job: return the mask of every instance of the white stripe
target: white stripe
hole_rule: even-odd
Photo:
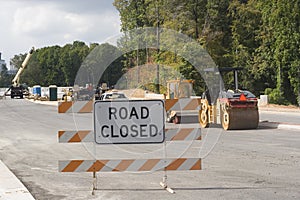
[[[194,129],[193,129],[189,135],[184,139],[187,140],[194,140],[198,138],[200,135],[201,137],[201,129],[200,128],[196,128]]]
[[[59,172],[60,172],[66,168],[66,166],[71,162],[69,161],[59,161]]]
[[[180,99],[168,110],[183,110],[184,108],[185,107],[190,103],[191,99]]]
[[[147,160],[134,160],[134,162],[124,171],[130,171],[134,172],[137,171],[144,165]]]
[[[194,164],[200,159],[192,158],[188,158],[184,163],[183,162],[181,166],[178,166],[180,167],[176,170],[189,170],[192,166],[196,165]]]
[[[93,165],[95,161],[91,160],[85,160],[85,161],[80,164],[82,165],[79,165],[77,169],[76,168],[75,172],[85,172]]]
[[[94,132],[92,131],[90,131],[82,140],[82,142],[95,142],[94,136]]]
[[[160,171],[164,170],[164,168],[168,166],[168,165],[174,161],[174,159],[162,159],[149,171]]]
[[[76,133],[78,132],[76,131],[65,131],[63,135],[59,137],[59,143],[65,143],[69,141],[75,134]]]
[[[108,161],[105,165],[100,171],[101,172],[110,172],[114,169],[115,169],[118,164],[121,164],[119,163],[123,160],[112,160]]]
[[[89,101],[75,101],[71,108],[66,112],[77,113],[89,102]]]
[[[165,133],[165,140],[167,141],[171,141],[172,138],[178,133],[180,129],[170,129],[166,132]]]

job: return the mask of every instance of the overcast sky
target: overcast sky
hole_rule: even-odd
[[[15,55],[28,52],[32,46],[39,48],[47,46],[58,45],[62,46],[67,43],[71,43],[75,40],[83,41],[87,44],[95,42],[100,43],[106,40],[106,39],[119,33],[120,29],[120,20],[119,13],[112,4],[114,0],[0,0],[0,21],[1,25],[0,32],[0,50],[2,57],[6,62],[8,67],[10,59]]]

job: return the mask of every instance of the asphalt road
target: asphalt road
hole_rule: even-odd
[[[294,110],[294,112],[285,112],[281,110],[282,111],[271,111],[261,110],[260,113],[260,120],[262,121],[279,122],[291,124],[300,124],[300,110],[299,108],[297,113],[297,110]]]
[[[93,179],[91,173],[58,173],[58,160],[73,159],[93,159],[97,151],[96,157],[113,157],[140,156],[151,150],[149,146],[142,145],[134,146],[125,145],[120,148],[113,146],[96,147],[92,144],[59,144],[57,138],[57,131],[63,129],[91,129],[92,125],[91,115],[57,114],[57,107],[37,104],[24,100],[7,100],[0,100],[0,158],[27,187],[36,199],[133,199],[280,199],[300,199],[300,173],[299,169],[300,163],[300,135],[299,130],[260,129],[256,130],[232,131],[223,132],[218,126],[204,130],[202,142],[189,144],[189,150],[185,151],[186,144],[174,144],[167,154],[178,154],[183,153],[189,156],[203,156],[203,171],[182,171],[168,172],[168,183],[177,193],[171,194],[161,189],[159,184],[164,172],[146,173],[98,173],[98,189],[93,197],[91,193]],[[295,119],[294,115],[275,113],[261,115],[266,120],[271,116],[279,120],[288,118]],[[197,124],[185,124],[189,127],[197,127]]]

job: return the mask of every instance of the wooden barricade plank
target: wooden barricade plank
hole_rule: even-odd
[[[59,171],[62,172],[131,172],[152,171],[161,171],[165,170],[169,171],[186,170],[201,170],[201,158],[180,158],[172,159],[168,158],[166,159],[135,159],[113,160],[75,160],[59,161]]]
[[[70,102],[59,102],[58,107],[58,113],[91,113],[93,110],[93,101],[72,101]]]
[[[74,101],[70,102],[59,102],[58,107],[58,113],[89,113],[93,112],[93,105],[94,101]],[[200,110],[201,104],[200,99],[194,99],[187,98],[183,99],[166,99],[165,102],[165,107],[166,111],[173,110]]]
[[[168,141],[184,141],[197,140],[201,140],[201,129],[199,128],[182,128],[180,129],[165,129],[165,140]],[[58,133],[58,137],[59,143],[71,143],[90,142],[95,142],[95,135],[93,131],[91,130],[81,130],[79,131],[59,131]]]

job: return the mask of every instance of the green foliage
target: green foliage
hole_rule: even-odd
[[[283,93],[277,88],[274,89],[268,88],[265,89],[265,94],[268,95],[269,99],[269,103],[278,104],[285,105],[289,104],[288,103],[283,96]]]
[[[6,66],[7,65],[0,65],[1,69],[0,67],[0,87],[9,87],[10,83],[11,85],[12,76],[8,74],[8,70]]]
[[[257,95],[264,93],[270,95],[270,102],[285,104],[296,104],[300,102],[300,0],[285,1],[281,0],[276,1],[270,0],[227,0],[223,1],[215,0],[188,0],[184,1],[174,0],[115,0],[114,5],[120,14],[121,22],[121,31],[125,32],[133,29],[149,27],[158,27],[171,29],[188,36],[209,53],[218,67],[240,67],[244,69],[239,73],[240,87],[251,91]],[[165,36],[160,32],[160,41],[164,41],[166,45],[172,49],[170,51],[153,48],[155,44],[148,48],[140,48],[140,43],[145,47],[148,43],[157,44],[155,34],[150,38],[131,33],[126,35],[118,41],[118,48],[105,44],[92,44],[88,46],[79,41],[75,41],[62,47],[56,46],[41,48],[33,55],[28,66],[21,78],[21,82],[25,82],[31,86],[35,84],[47,85],[51,84],[64,85],[73,85],[77,72],[83,61],[88,54],[94,54],[94,59],[90,59],[85,63],[89,68],[90,72],[100,67],[97,61],[106,60],[115,56],[120,55],[113,63],[101,63],[109,66],[101,79],[98,74],[90,73],[89,78],[94,84],[93,80],[107,82],[111,85],[115,84],[121,76],[132,68],[146,64],[168,66],[180,73],[183,78],[195,80],[195,94],[201,94],[205,88],[204,81],[192,64],[195,60],[205,66],[205,59],[197,58],[195,52],[190,51],[195,46],[182,45],[182,49],[176,49],[173,44],[179,43]],[[21,54],[15,56],[11,61],[11,66],[19,67],[26,55]],[[223,77],[226,86],[230,87],[233,83],[233,74],[229,73]],[[7,81],[7,74],[3,71],[0,78],[0,85]],[[146,86],[151,91],[156,85],[155,79]],[[168,74],[161,70],[160,74],[163,84]],[[131,49],[128,53],[127,49]]]
[[[67,44],[62,47],[58,46],[51,46],[38,49],[34,52],[26,68],[20,78],[20,83],[25,83],[29,86],[37,85],[48,86],[54,84],[58,86],[73,86],[77,73],[83,62],[92,51],[97,48],[97,52],[103,52],[98,55],[101,58],[93,58],[95,62],[100,59],[104,60],[108,57],[114,55],[117,50],[117,48],[107,44],[103,44],[100,46],[96,43],[91,44],[89,48],[84,42],[79,41],[75,41],[71,44]],[[116,83],[118,79],[122,74],[122,67],[121,63],[122,57],[110,64],[107,70],[102,77],[91,77],[94,78],[85,80],[85,84],[89,81],[94,84],[93,80],[94,79],[104,81],[112,85]],[[11,65],[19,68],[26,56],[26,54],[22,54],[16,55],[11,60]],[[87,63],[92,70],[96,70],[92,67],[97,67],[97,63]],[[9,77],[10,81],[13,78]],[[95,85],[99,82],[97,81]],[[93,74],[93,71],[90,73]]]
[[[251,91],[257,95],[264,93],[266,88],[272,88],[271,97],[275,102],[296,104],[300,96],[299,88],[300,82],[299,68],[300,52],[300,0],[285,1],[281,0],[276,1],[270,0],[235,0],[231,1],[207,0],[189,0],[185,1],[173,0],[164,1],[160,0],[153,1],[149,0],[115,0],[115,6],[120,12],[122,24],[122,32],[133,28],[149,26],[154,27],[159,26],[177,31],[189,36],[195,40],[207,50],[215,62],[219,67],[242,67],[244,70],[239,74],[240,86]],[[146,55],[153,61],[157,61],[173,67],[180,70],[186,78],[192,78],[196,80],[196,89],[199,93],[203,88],[203,81],[195,76],[194,69],[190,64],[185,62],[182,58],[176,58],[176,64],[173,62],[174,54],[166,52],[161,52],[157,55],[155,51],[149,54],[140,54],[139,59]],[[223,77],[226,86],[233,85],[233,75],[230,73]],[[132,63],[136,60],[137,54],[135,52],[126,55],[126,60]],[[138,4],[145,11],[143,12],[134,6]],[[131,67],[136,64],[130,64],[126,67]]]

